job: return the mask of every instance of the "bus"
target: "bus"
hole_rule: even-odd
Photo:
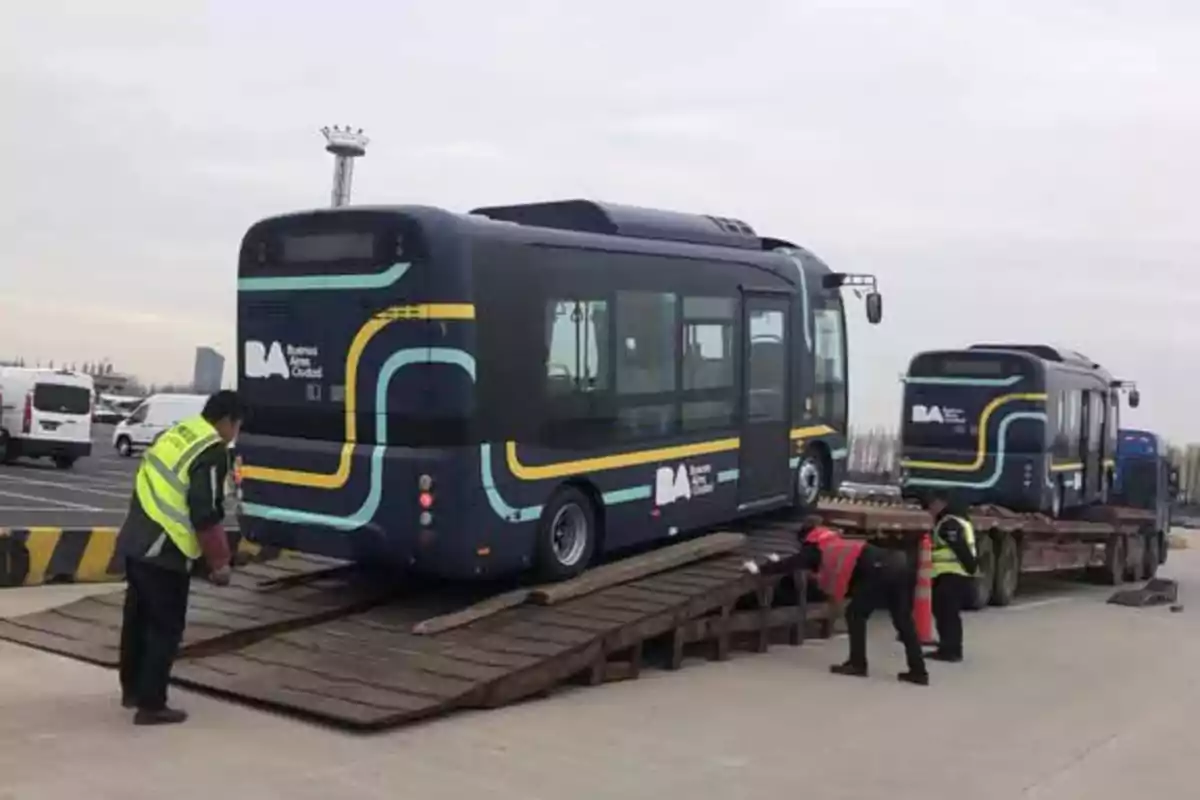
[[[1118,434],[1115,477],[1113,490],[1114,502],[1123,506],[1155,511],[1155,531],[1168,532],[1171,526],[1171,506],[1178,492],[1178,470],[1171,465],[1165,440],[1153,432],[1134,429],[1121,429]],[[1158,545],[1158,564],[1165,563],[1168,555],[1167,542],[1159,540]]]
[[[874,276],[834,272],[808,250],[782,240],[759,237],[744,221],[570,199],[456,213],[424,206],[335,208],[272,217],[250,226],[240,247],[238,287],[239,387],[250,409],[238,445],[242,522],[251,541],[452,578],[476,579],[532,570],[550,581],[581,573],[595,556],[665,539],[747,515],[793,505],[807,509],[841,480],[846,456],[848,366],[843,288],[864,297],[869,322],[878,323],[883,307]]]
[[[1101,365],[1078,353],[1045,345],[977,344],[964,349],[921,352],[912,359],[905,377],[900,459],[902,496],[922,501],[929,493],[951,491],[967,504],[992,504],[1019,511],[1045,513],[1055,518],[1078,507],[1107,503],[1113,483],[1121,391],[1128,391],[1131,408],[1141,402],[1132,382],[1115,380]]]

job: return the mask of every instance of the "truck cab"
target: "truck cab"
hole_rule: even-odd
[[[1155,511],[1155,528],[1162,537],[1159,549],[1159,564],[1165,563],[1168,552],[1166,537],[1171,527],[1171,506],[1178,492],[1178,470],[1170,464],[1165,441],[1154,432],[1132,429],[1119,429],[1112,502],[1117,505]]]

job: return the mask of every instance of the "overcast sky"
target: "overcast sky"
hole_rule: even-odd
[[[150,380],[189,379],[194,346],[212,343],[233,360],[236,249],[242,232],[260,216],[328,204],[331,166],[317,128],[334,123],[365,127],[373,142],[355,175],[355,202],[421,202],[462,210],[485,204],[582,197],[741,217],[763,232],[803,242],[837,269],[877,273],[885,296],[885,324],[867,327],[860,304],[852,308],[852,415],[859,424],[893,423],[898,416],[899,374],[914,351],[990,339],[1051,341],[1080,350],[1142,386],[1143,407],[1125,419],[1179,438],[1200,439],[1195,349],[1200,340],[1200,225],[1200,2],[1085,0],[856,2],[665,0],[555,0],[356,2],[62,2],[6,3],[0,28],[3,184],[0,200],[0,356],[82,361],[106,357]]]

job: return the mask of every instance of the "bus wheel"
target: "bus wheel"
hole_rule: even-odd
[[[813,511],[818,505],[821,493],[826,487],[827,482],[822,454],[814,448],[808,447],[804,451],[796,471],[796,507],[803,512]]]
[[[589,499],[580,489],[566,485],[557,491],[543,510],[538,527],[536,547],[536,563],[539,576],[548,581],[563,580],[577,575],[586,568],[594,551],[596,535],[596,513]]]
[[[995,580],[996,560],[992,537],[985,535],[977,538],[977,554],[978,568],[966,606],[968,610],[979,610],[985,608],[990,602]]]
[[[996,557],[996,562],[994,588],[990,601],[992,605],[1004,607],[1010,605],[1017,591],[1020,566],[1018,543],[1011,534],[998,534],[998,553]]]

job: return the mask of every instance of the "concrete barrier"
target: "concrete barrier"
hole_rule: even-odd
[[[116,553],[117,527],[71,528],[44,527],[0,528],[0,587],[32,586],[50,583],[85,583],[118,582],[123,580],[123,563]],[[281,551],[275,548],[264,548],[252,543],[243,541],[237,529],[228,531],[237,563],[269,561],[279,556]]]

